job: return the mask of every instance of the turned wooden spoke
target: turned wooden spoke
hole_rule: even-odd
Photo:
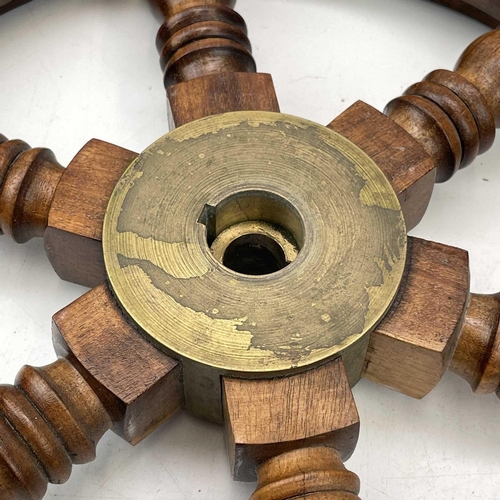
[[[51,150],[41,148],[31,149],[29,145],[19,140],[9,140],[0,135],[0,234],[6,234],[19,243],[23,243],[34,237],[44,237],[47,254],[56,272],[62,279],[90,287],[96,286],[106,280],[102,252],[102,224],[110,195],[123,172],[138,155],[134,152],[94,139],[85,145],[65,169],[59,164]]]
[[[406,277],[398,293],[393,306],[371,335],[370,342],[365,363],[364,376],[375,382],[416,398],[422,398],[435,387],[448,367],[460,334],[460,328],[467,305],[469,293],[469,265],[467,252],[456,248],[415,238],[410,238],[407,265]]]
[[[41,368],[25,367],[19,372],[15,386],[0,386],[0,498],[7,500],[25,499],[38,500],[44,496],[48,482],[59,484],[65,482],[70,476],[72,464],[86,463],[95,459],[96,445],[102,436],[112,425],[111,418],[97,395],[79,372],[67,360],[61,359],[51,365]]]
[[[500,24],[500,6],[496,0],[433,0],[436,2],[445,5],[461,12],[493,28],[497,28]]]
[[[244,19],[232,9],[235,1],[217,0],[203,2],[197,1],[155,0],[156,4],[166,19],[158,32],[157,45],[160,55],[160,63],[164,73],[164,81],[170,105],[172,127],[179,126],[199,118],[230,111],[256,110],[267,111],[280,111],[270,75],[256,73],[256,65],[251,53],[251,45],[247,35],[247,28]]]
[[[250,500],[283,500],[301,498],[306,498],[310,500],[359,500],[360,482],[358,476],[345,468],[339,453],[335,449],[324,447],[316,447],[296,450],[275,457],[260,465],[257,470],[258,484],[257,489]]]
[[[476,393],[486,394],[496,392],[500,398],[500,295],[480,295],[469,292],[469,269],[467,252],[456,248],[412,238],[409,253],[407,276],[393,307],[372,334],[365,363],[364,376],[375,382],[420,399],[433,389],[447,369],[452,371],[465,379]]]
[[[7,140],[5,136],[0,135],[0,234],[6,234],[19,243],[23,243],[34,237],[42,237],[48,224],[49,213],[56,189],[64,170],[50,150],[42,148],[33,149],[27,144],[20,140]]]
[[[157,43],[161,55],[160,60],[164,75],[165,87],[207,75],[228,72],[256,72],[256,65],[252,56],[245,21],[231,8],[235,2],[221,1],[201,2],[169,0],[159,0],[155,2],[165,17],[165,22],[160,29],[157,38]]]
[[[223,379],[226,436],[234,477],[241,480],[251,480],[257,475],[258,485],[250,500],[286,500],[305,496],[320,500],[334,499],[357,500],[360,487],[359,478],[345,469],[343,462],[349,458],[356,445],[359,432],[359,418],[342,360],[338,359],[328,364],[300,375],[270,380],[242,380],[227,378]]]
[[[44,234],[46,252],[53,267],[61,279],[90,287],[96,286],[104,281],[106,277],[104,266],[102,247],[102,227],[106,209],[113,190],[124,171],[137,156],[134,152],[99,140],[93,139],[84,146],[66,168],[55,192],[49,213],[47,229]]]
[[[469,46],[460,59],[454,72],[440,70],[430,73],[423,81],[408,88],[404,96],[394,100],[386,107],[386,114],[420,142],[434,161],[437,171],[437,182],[443,182],[451,178],[456,171],[467,166],[474,161],[477,155],[486,152],[492,145],[495,135],[495,124],[499,126],[500,120],[499,91],[500,85],[500,31],[496,30],[484,35]]]
[[[499,96],[500,80],[500,31],[492,31],[475,41],[463,54],[454,71],[440,70],[430,73],[423,82],[410,86],[403,96],[391,101],[384,112],[392,120],[387,120],[382,114],[363,102],[358,102],[330,123],[329,127],[345,136],[364,150],[384,172],[398,195],[405,217],[408,229],[412,228],[422,219],[432,194],[433,182],[443,182],[451,178],[456,171],[471,164],[479,154],[483,154],[490,149],[495,138],[495,126],[500,118]]]
[[[474,392],[485,394],[495,392],[500,399],[500,294],[492,295],[485,295],[471,294],[470,300],[462,327],[459,341],[449,369],[464,378],[471,386]]]
[[[156,349],[128,323],[107,286],[103,284],[89,292],[53,316],[53,339],[57,354],[74,361],[86,375],[89,382],[100,394],[104,394],[113,420],[113,431],[134,445],[143,439],[184,404],[181,367],[179,363]],[[154,404],[159,400],[163,404]]]
[[[7,500],[29,499],[38,500],[44,496],[48,482],[58,484],[68,480],[73,464],[83,464],[95,459],[96,445],[104,433],[110,429],[132,444],[140,442],[183,405],[183,393],[180,364],[156,350],[127,323],[106,286],[102,284],[54,316],[54,344],[61,359],[45,368],[24,367],[20,372],[14,386],[0,386],[0,499]]]

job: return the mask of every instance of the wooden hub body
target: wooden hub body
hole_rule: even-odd
[[[393,301],[403,276],[406,254],[406,230],[398,199],[387,179],[371,159],[357,147],[333,131],[303,119],[269,112],[235,112],[199,120],[177,129],[157,141],[138,157],[121,178],[108,205],[103,238],[106,268],[114,294],[127,314],[159,347],[183,363],[187,408],[213,420],[222,419],[220,375],[248,378],[267,378],[303,371],[342,355],[352,385],[359,379],[371,331],[383,317]]]

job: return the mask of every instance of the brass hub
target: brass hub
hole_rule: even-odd
[[[403,275],[406,252],[406,231],[399,202],[387,179],[368,156],[340,135],[324,127],[299,118],[268,112],[237,112],[203,119],[174,130],[150,146],[126,171],[110,199],[104,227],[104,252],[109,281],[120,304],[141,330],[161,348],[183,363],[187,408],[213,420],[221,420],[220,376],[267,377],[296,373],[342,355],[352,384],[359,379],[370,333],[391,306]]]

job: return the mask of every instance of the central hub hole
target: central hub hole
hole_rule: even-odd
[[[262,275],[274,273],[282,269],[288,265],[283,248],[275,240],[268,236],[263,234],[247,234],[239,237],[230,243],[224,253],[223,260],[223,264],[230,269],[242,274],[253,275]]]
[[[227,268],[238,273],[250,276],[268,275],[282,270],[296,258],[303,245],[304,237],[304,227],[300,215],[289,201],[273,193],[262,191],[248,191],[232,194],[215,206],[206,205],[197,221],[206,227],[207,243],[214,257]]]

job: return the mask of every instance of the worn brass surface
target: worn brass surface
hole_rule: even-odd
[[[215,420],[220,419],[220,374],[230,374],[246,377],[267,377],[305,370],[340,355],[344,359],[352,384],[358,380],[370,333],[390,307],[402,279],[406,253],[406,232],[399,202],[387,179],[370,158],[346,139],[327,128],[299,118],[268,112],[238,112],[207,118],[176,129],[153,144],[131,165],[119,182],[110,201],[104,227],[104,252],[109,281],[119,302],[140,328],[164,350],[183,362],[187,404],[192,411]],[[277,272],[259,275],[241,274],[223,265],[224,250],[251,223],[272,232],[270,245],[280,244],[288,259]],[[245,250],[275,251],[258,242]]]

